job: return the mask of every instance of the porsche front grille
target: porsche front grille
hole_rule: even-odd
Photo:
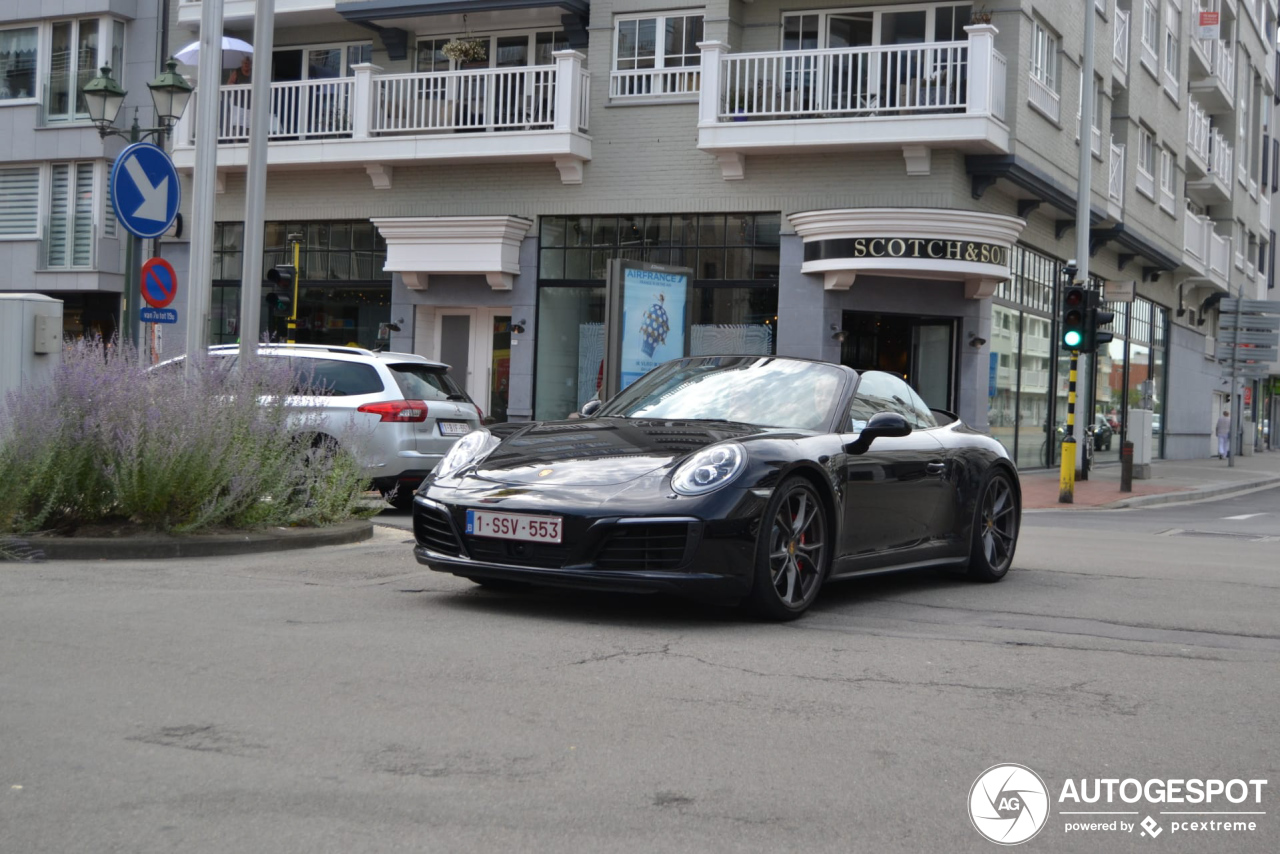
[[[461,548],[448,517],[441,511],[419,505],[415,508],[414,521],[414,534],[418,544],[439,553],[456,556],[461,553]]]

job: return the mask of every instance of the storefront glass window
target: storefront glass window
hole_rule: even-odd
[[[551,420],[565,418],[597,394],[602,376],[604,349],[604,309],[605,295],[603,287],[543,287],[539,292],[534,420]]]
[[[1102,307],[1115,315],[1110,327],[1114,338],[1109,344],[1099,347],[1095,360],[1095,387],[1092,394],[1095,404],[1092,418],[1085,424],[1093,426],[1094,463],[1119,461],[1122,433],[1125,417],[1124,402],[1126,345],[1129,303],[1107,303]]]
[[[1058,350],[1054,339],[1055,287],[1059,266],[1055,259],[1022,246],[1015,246],[1011,255],[1011,278],[998,288],[993,306],[989,382],[989,419],[992,433],[1012,452],[1019,467],[1051,466],[1063,433],[1049,422],[1053,402],[1051,392],[1055,376],[1062,377],[1057,386],[1061,403],[1056,421],[1065,421],[1067,368],[1065,358],[1056,372],[1054,362]]]
[[[293,263],[292,235],[300,242],[296,342],[385,347],[389,340],[391,274],[385,270],[386,244],[371,222],[361,221],[265,222],[263,275],[274,266]],[[239,320],[240,283],[243,273],[244,224],[236,222],[216,223],[213,260],[212,343],[236,343],[240,338]],[[263,300],[259,334],[282,341],[288,338],[287,321],[291,308],[277,308],[273,301]]]

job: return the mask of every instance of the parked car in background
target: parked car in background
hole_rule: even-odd
[[[371,351],[356,347],[298,344],[272,344],[259,347],[260,357],[290,360],[299,380],[298,394],[292,403],[308,412],[308,437],[315,445],[330,442],[351,448],[367,469],[372,484],[395,508],[412,508],[414,491],[459,438],[479,428],[482,416],[478,408],[448,374],[448,365],[413,354]],[[211,358],[236,359],[239,345],[210,346]]]
[[[1100,413],[1096,413],[1092,432],[1094,449],[1097,450],[1110,450],[1112,446],[1115,430],[1106,417]]]

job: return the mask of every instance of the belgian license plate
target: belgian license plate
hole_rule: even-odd
[[[562,517],[500,513],[488,511],[468,510],[466,516],[466,533],[474,536],[491,538],[537,542],[560,543],[562,536]]]
[[[471,428],[469,424],[465,422],[455,421],[439,421],[438,425],[441,435],[446,436],[462,436],[471,432]]]

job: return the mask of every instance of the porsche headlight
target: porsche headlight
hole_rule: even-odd
[[[738,443],[723,443],[699,451],[679,466],[672,476],[672,489],[681,495],[698,495],[708,493],[724,486],[733,480],[743,468],[746,457],[745,449]]]
[[[467,434],[458,440],[436,466],[433,473],[438,480],[451,477],[463,469],[480,461],[486,456],[499,444],[499,440],[486,429],[477,429]]]

